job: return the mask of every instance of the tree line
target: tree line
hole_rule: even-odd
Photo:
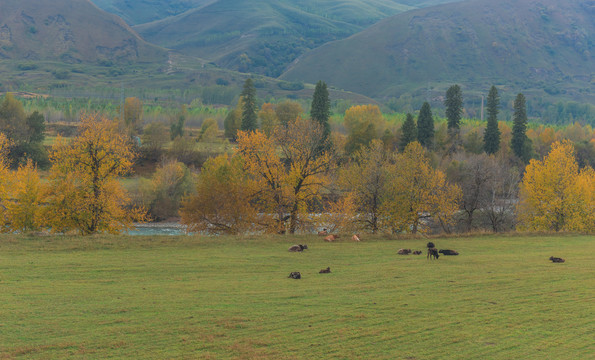
[[[249,232],[294,233],[319,227],[344,232],[399,233],[472,231],[486,228],[497,232],[515,229],[594,232],[595,223],[595,175],[591,167],[577,161],[577,144],[553,138],[544,155],[538,159],[524,159],[513,151],[514,130],[507,134],[497,121],[498,97],[493,87],[488,96],[488,125],[484,133],[484,151],[480,155],[465,151],[461,131],[461,88],[452,87],[446,97],[449,118],[441,152],[436,151],[437,133],[429,104],[422,106],[416,122],[412,114],[407,115],[398,142],[387,126],[378,108],[371,105],[354,106],[346,111],[344,121],[347,135],[331,131],[329,94],[324,82],[319,82],[314,92],[309,117],[292,102],[258,108],[248,80],[242,98],[225,121],[230,129],[237,125],[233,138],[238,148],[232,153],[209,158],[197,175],[175,160],[164,161],[144,188],[152,195],[132,206],[131,196],[117,179],[130,172],[139,148],[135,141],[138,131],[139,105],[131,100],[123,118],[110,119],[94,114],[83,117],[77,134],[70,139],[58,139],[49,151],[50,170],[43,182],[34,162],[28,159],[15,170],[9,168],[11,147],[15,138],[10,132],[1,136],[0,154],[2,158],[0,196],[4,231],[36,231],[46,229],[56,232],[75,231],[84,234],[121,231],[161,210],[181,204],[180,215],[189,231],[238,234]],[[527,149],[526,115],[523,111],[524,96],[518,95],[518,132],[523,135],[520,149]],[[497,136],[487,130],[499,124]]]

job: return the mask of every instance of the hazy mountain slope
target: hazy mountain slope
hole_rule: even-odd
[[[70,62],[94,62],[99,60],[120,61],[163,61],[167,55],[165,50],[147,43],[123,21],[114,15],[104,12],[87,0],[1,0],[0,5],[0,58],[38,60],[36,59],[59,60]]]
[[[488,84],[515,84],[519,88],[542,88],[560,83],[571,84],[587,93],[595,73],[595,21],[595,1],[561,0],[478,0],[455,3],[411,11],[393,16],[347,39],[327,44],[308,53],[294,63],[282,79],[312,82],[322,79],[337,87],[371,96],[394,96],[426,87],[430,83],[461,83],[471,86],[484,86]]]
[[[211,4],[174,17],[151,23],[135,26],[136,30],[147,40],[162,46],[175,49],[187,55],[197,56],[214,62],[220,66],[236,70],[265,74],[271,76],[278,76],[288,64],[300,55],[327,42],[347,37],[385,17],[413,8],[394,0],[304,0],[300,1],[286,0],[219,0]]]
[[[200,7],[213,2],[217,0],[92,0],[97,6],[104,10],[115,14],[123,18],[129,24],[133,25],[146,23],[177,15],[189,10]]]

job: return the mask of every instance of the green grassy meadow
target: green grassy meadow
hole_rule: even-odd
[[[71,236],[22,236],[4,235],[0,239],[0,359],[424,359],[593,359],[595,355],[595,237],[574,235],[491,236],[431,239],[438,248],[456,249],[462,254],[431,261],[424,256],[397,256],[398,248],[424,249],[427,239],[402,239],[366,238],[358,244],[347,240],[327,244],[316,236],[211,237]],[[305,242],[310,248],[302,253],[288,253],[288,246]],[[565,264],[554,264],[548,260],[551,255],[566,258]],[[302,280],[286,278],[292,270],[302,272]],[[331,274],[317,273],[329,265]]]

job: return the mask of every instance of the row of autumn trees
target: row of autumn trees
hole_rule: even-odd
[[[434,134],[434,121],[427,103],[422,106],[417,124],[408,116],[402,130],[399,153],[393,152],[379,109],[373,106],[356,106],[345,112],[344,125],[348,132],[346,139],[329,137],[328,106],[319,118],[320,104],[328,104],[328,92],[319,91],[324,83],[318,82],[312,103],[311,119],[302,119],[300,109],[291,108],[289,103],[278,104],[274,114],[265,103],[259,114],[262,132],[258,130],[254,92],[248,79],[238,106],[226,120],[226,134],[238,142],[238,152],[231,157],[221,156],[206,163],[198,180],[197,195],[186,200],[181,211],[182,220],[191,230],[224,233],[240,233],[248,231],[295,232],[301,227],[315,226],[344,231],[367,231],[412,232],[425,231],[434,226],[449,232],[456,228],[468,231],[487,226],[494,231],[514,229],[593,231],[594,202],[591,174],[587,167],[579,172],[572,144],[552,143],[552,156],[560,150],[577,168],[570,172],[548,167],[541,168],[544,178],[565,176],[565,190],[576,193],[565,200],[543,199],[527,207],[529,200],[542,195],[527,182],[519,188],[522,171],[511,166],[510,158],[495,155],[501,147],[498,120],[499,95],[493,86],[488,97],[488,124],[484,134],[484,154],[469,154],[461,151],[460,128],[463,101],[460,87],[455,85],[448,89],[445,101],[450,147],[442,160],[444,171],[435,169],[431,160]],[[529,162],[531,144],[526,134],[527,120],[524,95],[518,94],[515,103],[514,122],[510,147],[517,159]],[[565,221],[563,225],[550,223],[536,225],[534,213],[537,204],[550,204],[562,201],[562,211],[578,208],[583,209],[561,217],[572,221]],[[541,163],[533,160],[527,168],[528,172]],[[553,210],[544,205],[545,214]],[[554,198],[561,190],[550,194]],[[313,211],[320,216],[310,216]],[[567,200],[584,199],[579,202]],[[478,225],[478,218],[484,222]]]
[[[292,233],[322,227],[339,232],[358,231],[400,233],[435,231],[467,231],[485,227],[498,231],[513,229],[595,232],[595,174],[589,166],[578,166],[572,144],[566,141],[553,142],[547,156],[540,160],[532,160],[523,172],[513,168],[505,157],[485,154],[471,154],[456,150],[438,162],[436,155],[416,141],[409,142],[400,152],[378,137],[362,143],[357,136],[350,138],[329,131],[328,120],[330,105],[324,84],[319,82],[309,117],[297,116],[274,124],[266,131],[251,129],[236,131],[237,149],[232,155],[223,155],[209,159],[192,182],[188,170],[172,162],[161,167],[154,177],[167,182],[174,178],[186,184],[181,194],[161,190],[147,206],[160,208],[171,198],[182,198],[181,219],[190,231],[238,234],[248,232]],[[7,157],[11,140],[0,134],[0,217],[4,231],[23,231],[49,229],[54,232],[78,232],[84,234],[100,232],[117,232],[130,227],[134,221],[145,221],[147,208],[130,206],[130,199],[118,179],[130,172],[135,156],[135,142],[120,122],[95,115],[83,116],[78,135],[70,139],[58,139],[50,151],[51,169],[43,182],[33,162],[24,163],[15,171],[9,171]],[[347,147],[350,141],[358,146]],[[361,123],[353,120],[354,127]],[[351,121],[346,115],[346,125]]]
[[[493,231],[517,229],[528,230],[594,232],[595,228],[595,174],[590,167],[579,169],[570,142],[555,142],[545,160],[531,160],[519,187],[520,173],[492,155],[455,155],[445,173],[433,168],[426,150],[417,142],[407,145],[403,152],[396,153],[388,151],[380,140],[375,140],[346,159],[322,142],[322,128],[310,119],[298,119],[278,128],[270,137],[259,131],[240,131],[238,135],[238,151],[232,156],[222,155],[207,162],[198,178],[196,195],[186,198],[181,209],[182,221],[192,231],[219,233],[271,232],[275,233],[296,232],[301,228],[322,227],[340,232],[357,231],[400,233],[426,232],[436,227],[451,233],[457,224],[462,224],[461,230],[476,230],[477,218],[483,217]],[[320,212],[316,217],[311,212]]]

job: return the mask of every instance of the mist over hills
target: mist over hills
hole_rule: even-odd
[[[525,89],[540,89],[553,96],[563,91],[571,97],[593,102],[593,84],[595,80],[595,38],[595,1],[573,0],[562,1],[550,0],[474,0],[455,3],[410,11],[390,17],[349,38],[324,45],[302,56],[280,78],[312,82],[322,79],[339,88],[358,92],[377,98],[400,95],[450,83],[462,83],[470,87],[487,89],[490,84],[502,84],[513,87],[519,91]]]
[[[127,62],[134,61],[151,62],[164,61],[167,54],[166,50],[150,44],[145,41],[120,18],[101,10],[88,0],[3,0],[0,4],[0,58],[8,59],[39,60],[55,60],[71,63],[104,61]]]

